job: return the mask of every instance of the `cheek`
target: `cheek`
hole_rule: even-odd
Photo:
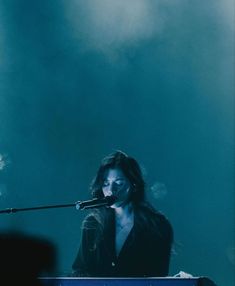
[[[110,195],[110,191],[108,189],[104,188],[102,188],[103,195],[105,196]]]
[[[122,190],[120,190],[119,194],[123,197],[127,198],[129,196],[130,192],[130,191],[129,187],[125,186],[127,187],[123,187]]]

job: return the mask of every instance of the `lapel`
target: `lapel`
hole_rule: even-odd
[[[104,222],[104,229],[103,246],[105,251],[105,255],[107,255],[107,259],[112,261],[116,258],[115,245],[115,217],[114,210],[110,208],[109,208],[108,212],[108,216],[106,218]]]

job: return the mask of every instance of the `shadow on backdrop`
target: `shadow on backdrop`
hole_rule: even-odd
[[[0,251],[1,255],[0,262],[0,285],[9,286],[13,285],[38,286],[42,284],[37,278],[42,275],[50,275],[54,271],[56,263],[56,253],[54,245],[50,242],[44,239],[27,235],[22,233],[14,232],[5,232],[0,234]]]

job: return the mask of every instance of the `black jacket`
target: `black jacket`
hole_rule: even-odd
[[[134,225],[127,238],[117,258],[115,250],[115,228],[114,211],[110,208],[105,210],[108,214],[102,226],[99,222],[99,218],[95,214],[91,214],[86,217],[83,223],[81,243],[77,257],[73,265],[74,276],[97,277],[162,277],[168,275],[169,266],[173,234],[172,228],[169,222],[164,215],[147,206],[142,206],[134,209]]]

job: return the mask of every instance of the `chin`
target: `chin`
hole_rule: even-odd
[[[122,204],[116,203],[110,206],[110,207],[114,209],[119,208],[123,205]]]
[[[112,205],[110,207],[114,209],[124,207],[128,204],[128,202],[120,201],[121,202],[116,202]]]

